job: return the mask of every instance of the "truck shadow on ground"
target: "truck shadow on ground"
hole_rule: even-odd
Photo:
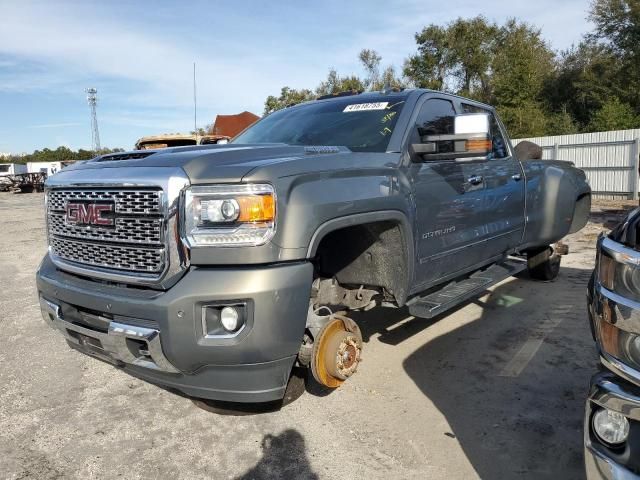
[[[270,435],[265,435],[261,445],[263,456],[259,463],[235,480],[292,479],[315,480],[319,478],[311,469],[306,453],[305,439],[297,430],[289,429],[276,436]]]
[[[446,418],[451,430],[442,432],[442,442],[457,440],[480,478],[584,478],[582,454],[582,432],[583,410],[590,376],[596,371],[597,357],[587,322],[585,293],[591,271],[563,267],[559,279],[550,283],[533,283],[526,275],[499,285],[484,300],[480,317],[430,341],[413,352],[403,363],[406,373]],[[402,309],[368,314],[359,322],[367,339],[378,333],[378,341],[395,345],[442,320],[453,312],[433,320],[407,319],[408,313]],[[532,356],[523,355],[525,344],[539,347]]]

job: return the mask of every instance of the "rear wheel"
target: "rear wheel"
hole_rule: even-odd
[[[528,270],[531,277],[538,280],[547,281],[553,280],[558,276],[561,262],[561,256],[554,252],[554,250],[550,247],[528,252]]]

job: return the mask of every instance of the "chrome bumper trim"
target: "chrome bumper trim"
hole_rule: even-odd
[[[603,366],[620,377],[632,383],[640,386],[640,372],[633,368],[627,365],[603,351],[600,351],[600,360]],[[640,416],[636,419],[640,421]]]
[[[622,414],[635,421],[640,420],[640,398],[633,393],[626,390],[624,386],[601,376],[592,384],[591,392],[586,404],[584,424],[584,456],[587,480],[640,480],[640,476],[632,472],[605,455],[605,453],[594,447],[591,441],[591,416],[594,404]]]
[[[591,446],[587,446],[584,451],[586,475],[587,480],[640,480],[640,476],[636,475],[595,450]]]
[[[108,333],[99,332],[64,320],[60,306],[40,296],[40,306],[43,318],[48,325],[54,329],[59,330],[67,340],[79,346],[83,347],[83,351],[114,364],[123,363],[165,372],[180,373],[168,360],[163,353],[160,341],[160,332],[156,329],[137,326],[109,320]],[[147,355],[136,356],[127,344],[127,339],[145,342],[147,346]],[[87,343],[84,338],[97,340],[100,344]],[[75,336],[71,332],[79,333],[82,337]]]
[[[640,421],[640,398],[634,393],[625,388],[624,384],[620,384],[615,381],[611,381],[601,377],[596,383],[589,398],[591,402],[595,403],[601,407],[617,412],[635,421]]]

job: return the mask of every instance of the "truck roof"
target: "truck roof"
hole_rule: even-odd
[[[318,102],[332,101],[349,96],[354,96],[360,101],[373,101],[381,96],[398,96],[398,98],[407,98],[412,97],[416,98],[426,93],[437,94],[457,99],[470,104],[476,105],[489,110],[495,110],[492,106],[475,100],[457,95],[452,93],[428,89],[418,88],[406,88],[402,89],[390,89],[378,91],[366,92],[352,91],[340,92],[333,94],[321,96],[318,99],[298,104],[303,105]]]

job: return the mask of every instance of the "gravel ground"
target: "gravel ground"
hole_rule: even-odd
[[[582,478],[582,410],[590,376],[596,371],[597,357],[586,320],[585,290],[594,258],[594,242],[604,223],[614,221],[618,213],[600,209],[586,229],[568,239],[572,254],[564,258],[561,274],[554,283],[537,283],[524,276],[503,282],[476,301],[434,321],[414,319],[404,310],[379,309],[357,317],[365,338],[364,361],[358,373],[341,388],[330,393],[314,388],[277,412],[243,416],[220,415],[202,410],[189,400],[136,379],[108,365],[70,350],[60,335],[47,328],[40,316],[33,275],[46,248],[41,194],[0,195],[0,385],[0,478],[18,479],[91,478],[343,478],[428,478],[439,479],[498,478]]]

